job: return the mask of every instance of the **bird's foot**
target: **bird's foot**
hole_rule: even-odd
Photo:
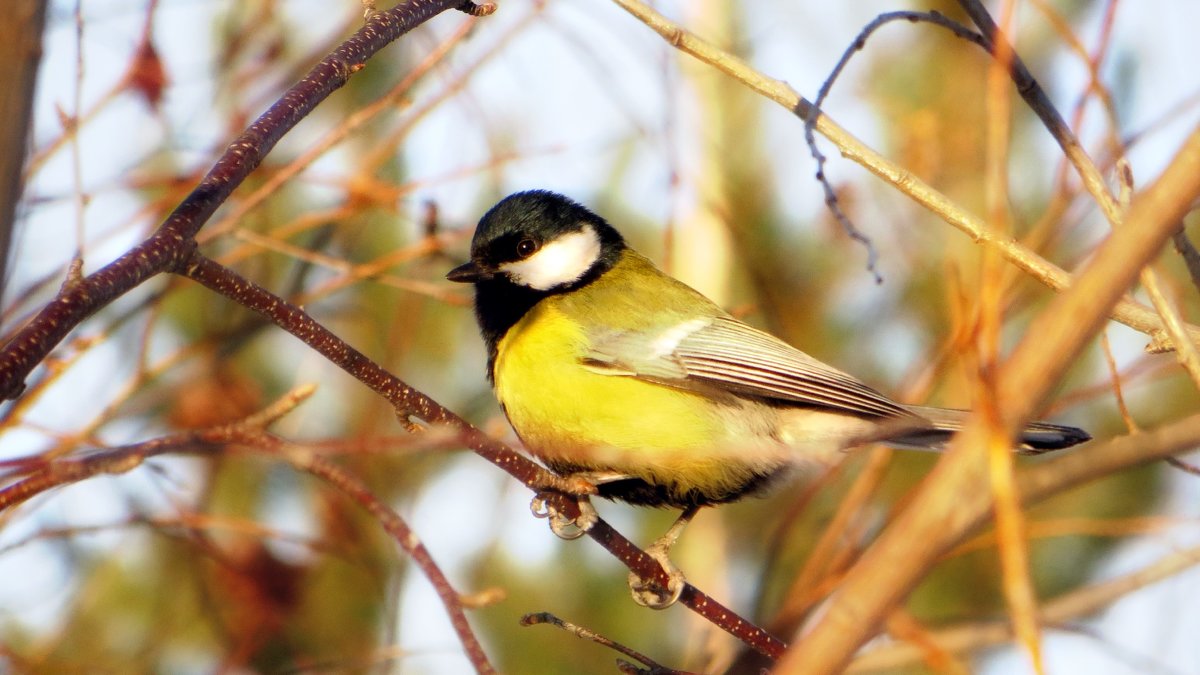
[[[651,609],[661,610],[670,607],[678,601],[686,585],[686,580],[683,574],[668,558],[669,546],[662,546],[662,539],[647,549],[646,553],[661,565],[669,580],[665,587],[655,578],[643,578],[633,571],[628,573],[628,583],[633,600],[638,604]]]
[[[532,514],[538,518],[546,518],[552,532],[557,536],[565,540],[572,540],[577,539],[587,533],[599,520],[598,514],[586,495],[577,495],[576,499],[580,513],[578,517],[573,518],[563,513],[552,505],[550,497],[559,493],[539,492],[532,500],[530,506]]]
[[[686,585],[686,580],[680,570],[671,563],[668,554],[684,528],[699,510],[699,506],[690,506],[684,510],[668,531],[647,549],[646,553],[660,564],[669,579],[665,587],[655,579],[645,579],[631,571],[628,576],[628,582],[633,600],[643,606],[653,609],[664,609],[676,603],[680,597]]]

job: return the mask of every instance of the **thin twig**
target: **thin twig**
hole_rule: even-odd
[[[1097,98],[1106,117],[1106,142],[1112,155],[1121,155],[1125,152],[1118,134],[1119,126],[1114,98],[1101,79],[1101,66],[1109,51],[1117,1],[1107,0],[1100,32],[1094,53],[1089,53],[1083,43],[1071,30],[1066,18],[1052,7],[1047,0],[1035,0],[1034,5],[1044,16],[1070,50],[1087,66],[1089,81],[1082,95],[1077,98],[1069,127],[1075,129],[1082,128],[1088,102],[1093,96]],[[1059,163],[1056,173],[1054,194],[1056,198],[1068,192],[1067,181],[1070,165],[1065,159]]]
[[[454,589],[417,535],[396,512],[371,492],[363,481],[324,457],[305,451],[296,451],[282,447],[282,455],[295,466],[323,480],[354,501],[374,518],[422,571],[433,587],[447,613],[468,658],[479,674],[491,674],[496,672],[468,622],[460,594]]]
[[[844,157],[857,163],[884,180],[928,210],[971,237],[975,242],[997,249],[1010,262],[1053,290],[1062,292],[1073,284],[1071,275],[1043,258],[1026,246],[992,230],[985,222],[966,211],[912,173],[896,165],[863,144],[834,122],[828,115],[822,113],[817,117],[816,130],[837,146]],[[778,103],[803,120],[811,114],[812,105],[785,82],[764,75],[737,57],[699,38],[639,0],[612,0],[657,33],[673,47],[725,73],[765,97]],[[1142,333],[1153,336],[1163,331],[1163,321],[1152,309],[1123,296],[1110,310],[1110,317]],[[1200,345],[1200,328],[1188,324],[1185,330],[1193,342]]]
[[[444,425],[462,430],[465,443],[479,454],[533,489],[567,489],[558,478],[471,425],[421,392],[411,387],[354,348],[299,308],[197,252],[189,265],[181,271],[183,275],[259,314],[295,336],[387,400],[404,423],[412,415],[434,425]]]
[[[1172,240],[1173,245],[1184,261],[1193,285],[1200,292],[1200,253],[1188,237],[1185,229],[1181,226],[1179,230],[1173,235]]]
[[[1108,187],[1099,170],[1043,89],[999,30],[983,3],[978,0],[959,0],[959,4],[979,28],[987,43],[992,54],[1011,53],[1013,57],[1008,64],[1009,73],[1019,93],[1050,133],[1079,175],[1085,188],[1091,194],[1112,227],[1119,227],[1124,220],[1124,211],[1120,202]],[[1181,363],[1196,385],[1200,389],[1200,349],[1196,347],[1195,336],[1183,322],[1177,310],[1158,293],[1159,282],[1153,269],[1147,266],[1138,274],[1151,299]],[[1132,182],[1125,172],[1118,172],[1123,182]],[[1161,340],[1156,339],[1155,345],[1162,346]]]
[[[862,244],[868,251],[867,269],[874,275],[876,283],[882,283],[882,278],[877,269],[877,251],[872,243],[851,221],[841,208],[835,192],[825,173],[826,157],[817,146],[814,133],[821,109],[835,82],[853,56],[864,48],[867,39],[877,30],[887,24],[897,21],[906,21],[911,23],[926,22],[948,29],[957,36],[983,46],[983,37],[937,12],[896,11],[879,15],[862,29],[842,55],[838,62],[823,82],[813,103],[804,117],[805,140],[817,165],[816,178],[823,188],[826,204],[848,236]]]
[[[13,399],[22,392],[26,377],[75,326],[96,311],[155,275],[177,269],[188,261],[195,246],[194,236],[213,213],[260,163],[277,141],[334,91],[342,86],[372,55],[412,29],[451,7],[466,7],[460,0],[411,0],[392,9],[372,15],[368,23],[312,69],[233,142],[194,189],[151,236],[103,268],[65,289],[0,349],[0,399]]]
[[[1111,381],[1113,396],[1119,413],[1129,433],[1135,433],[1139,431],[1139,427],[1129,410],[1124,397],[1120,372],[1113,354],[1107,330],[1101,334],[1101,346]]]
[[[1166,457],[1166,462],[1173,467],[1194,476],[1200,476],[1200,467],[1175,457]]]
[[[300,309],[198,253],[182,274],[260,314],[298,338],[386,399],[395,409],[402,422],[413,416],[436,426],[446,426],[459,430],[466,445],[534,491],[552,490],[551,504],[571,519],[579,516],[578,504],[573,496],[576,485],[551,473],[487,435],[421,392],[411,387],[350,346]],[[689,585],[680,602],[753,648],[771,657],[777,657],[784,649],[783,643]],[[615,555],[620,561],[644,579],[654,578],[666,586],[669,580],[659,563],[601,520],[588,531],[589,536]]]
[[[16,464],[26,476],[0,489],[0,512],[11,508],[54,487],[74,483],[96,475],[125,473],[141,465],[146,459],[168,453],[201,452],[243,439],[249,432],[260,430],[288,413],[314,393],[315,387],[308,385],[292,390],[259,412],[239,422],[205,429],[174,434],[134,444],[96,451],[80,456],[50,460],[41,457],[33,458],[23,465]]]
[[[140,443],[98,451],[82,456],[46,461],[40,457],[21,467],[28,475],[0,489],[0,511],[13,507],[54,487],[74,483],[103,474],[121,474],[141,466],[146,459],[170,453],[190,453],[220,450],[232,445],[240,445],[279,454],[297,467],[327,482],[369,511],[422,571],[438,594],[469,659],[479,673],[495,673],[466,618],[462,601],[420,540],[397,513],[372,494],[361,480],[306,447],[292,445],[264,430],[315,393],[315,386],[305,385],[289,392],[265,408],[235,423],[166,436]]]
[[[471,0],[465,0],[454,9],[475,17],[483,17],[491,15],[497,9],[497,5],[492,2],[476,3]]]
[[[990,510],[993,495],[976,487],[986,480],[978,453],[987,444],[987,426],[974,417],[955,439],[908,506],[884,532],[847,576],[844,584],[831,599],[822,618],[780,662],[778,672],[832,672],[846,667],[854,651],[869,638],[893,606],[914,586],[935,559]],[[1134,199],[1123,227],[1116,229],[1100,247],[1070,290],[1058,296],[1038,315],[1014,353],[998,373],[997,400],[1002,403],[1002,422],[1008,435],[1030,418],[1085,344],[1101,326],[1109,310],[1174,231],[1175,224],[1200,192],[1200,128],[1195,128],[1161,176]],[[1083,459],[1089,462],[1088,473],[1105,467],[1109,473],[1125,466],[1114,467],[1098,460],[1100,447],[1112,446],[1149,449],[1157,435],[1171,429],[1193,443],[1200,437],[1200,419],[1193,417],[1154,431],[1101,445],[1020,471],[1017,484],[1025,489],[1030,475],[1062,484],[1046,472],[1050,466],[1068,475],[1073,463]],[[1173,454],[1189,446],[1170,445],[1171,452],[1155,455],[1148,450],[1141,461]],[[966,519],[962,503],[978,501],[979,510]]]
[[[626,646],[591,630],[564,620],[549,612],[538,612],[524,615],[520,620],[520,625],[527,626],[546,624],[560,628],[581,639],[587,640],[614,650],[645,665],[656,675],[691,675],[687,672],[669,668],[658,663],[649,657]]]
[[[1091,615],[1112,604],[1134,591],[1193,568],[1200,563],[1200,548],[1192,548],[1171,553],[1158,561],[1130,574],[1065,593],[1042,604],[1039,613],[1039,620],[1045,625],[1061,625]],[[1011,625],[1003,622],[988,622],[957,626],[933,631],[927,635],[937,647],[954,654],[965,655],[1008,642],[1012,639]],[[866,651],[854,660],[847,672],[856,673],[884,671],[891,672],[922,663],[924,654],[919,646],[907,644],[895,644]]]
[[[217,221],[210,224],[197,238],[202,245],[234,229],[246,215],[272,195],[278,193],[283,184],[302,172],[357,130],[383,113],[393,112],[406,94],[419,82],[457,45],[468,35],[475,22],[465,22],[457,30],[436,46],[399,81],[388,91],[371,103],[356,110],[316,141],[308,145],[302,153],[286,165],[270,174],[254,191],[242,199]],[[236,259],[241,253],[238,247],[227,253],[223,260]]]

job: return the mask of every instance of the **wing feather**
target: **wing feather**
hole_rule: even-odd
[[[593,341],[586,361],[593,369],[610,374],[640,377],[667,385],[694,389],[715,387],[737,393],[824,407],[870,417],[913,417],[913,413],[851,376],[820,362],[769,334],[727,316],[717,316],[707,320],[693,320],[650,335],[626,331],[607,334]]]

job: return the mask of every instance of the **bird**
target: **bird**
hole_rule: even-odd
[[[631,590],[638,603],[658,608],[673,604],[682,588],[682,575],[671,566],[666,552],[698,509],[763,492],[792,475],[834,465],[854,447],[877,441],[899,449],[941,450],[968,419],[969,411],[899,404],[858,379],[731,315],[704,295],[662,271],[628,245],[620,233],[603,218],[563,194],[532,189],[506,196],[483,215],[472,237],[469,260],[446,274],[449,281],[474,284],[474,313],[487,351],[487,375],[501,408],[525,448],[556,474],[585,480],[599,497],[642,505],[683,509],[679,520],[648,550],[671,576],[672,587],[664,589],[631,576]],[[1031,454],[1066,448],[1091,439],[1083,429],[1038,421],[1025,426],[1016,440],[1016,451]]]

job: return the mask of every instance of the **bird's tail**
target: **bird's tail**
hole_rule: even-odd
[[[962,428],[971,413],[967,411],[919,406],[906,406],[910,412],[929,422],[930,426],[911,427],[901,430],[894,436],[890,436],[882,442],[899,448],[925,450],[942,450],[953,434]],[[1036,421],[1030,423],[1020,432],[1015,450],[1021,454],[1039,454],[1073,446],[1091,439],[1090,435],[1081,428]]]

